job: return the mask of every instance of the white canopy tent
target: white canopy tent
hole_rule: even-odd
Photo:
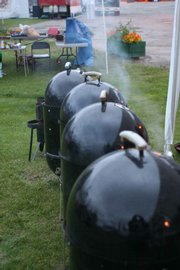
[[[171,55],[170,71],[169,78],[169,84],[168,91],[166,108],[165,123],[165,140],[164,151],[165,155],[170,156],[172,156],[171,147],[173,143],[175,126],[176,115],[179,101],[180,91],[180,0],[176,0],[175,5],[174,23],[173,34],[172,44]]]
[[[28,18],[29,16],[29,4],[28,0],[0,0],[0,18],[4,18],[3,19],[15,17],[20,18]]]

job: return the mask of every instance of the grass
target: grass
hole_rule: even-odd
[[[42,19],[31,18],[23,19],[15,18],[11,18],[13,19],[4,19],[4,25],[5,25],[7,29],[13,27],[19,26],[19,24],[28,25],[34,24],[40,22],[42,22]],[[2,25],[2,20],[1,23],[0,25]]]
[[[35,118],[35,104],[37,96],[43,96],[47,83],[54,74],[61,70],[54,57],[51,64],[54,68],[49,71],[49,66],[46,61],[38,66],[36,72],[32,73],[27,77],[25,77],[22,69],[17,72],[15,68],[15,59],[12,51],[9,53],[3,53],[4,70],[8,74],[0,80],[0,103],[1,113],[0,118],[1,128],[0,139],[1,143],[0,154],[0,158],[1,168],[0,172],[1,186],[0,196],[1,200],[0,209],[0,239],[1,243],[0,258],[0,269],[51,269],[58,268],[62,260],[62,236],[60,232],[59,217],[59,181],[49,169],[44,158],[39,156],[36,161],[31,163],[27,162],[28,156],[30,131],[27,127],[27,121]]]
[[[1,127],[0,138],[1,145],[0,150],[0,162],[1,166],[0,173],[1,188],[0,193],[1,202],[0,207],[0,234],[1,248],[0,253],[1,269],[10,270],[21,270],[28,269],[33,270],[60,269],[63,255],[63,245],[62,236],[59,224],[59,181],[49,170],[45,160],[42,156],[38,155],[35,161],[30,163],[27,161],[28,157],[28,152],[30,131],[27,127],[27,121],[35,118],[35,104],[37,96],[43,96],[48,82],[57,72],[61,71],[62,67],[56,64],[56,58],[58,54],[54,45],[51,43],[53,57],[50,70],[46,60],[38,64],[35,72],[31,72],[26,78],[22,70],[16,71],[15,66],[15,60],[12,52],[4,54],[4,69],[7,75],[0,79],[0,125]],[[109,75],[105,76],[105,71],[104,60],[101,54],[97,54],[96,56],[94,69],[102,71],[103,77],[103,81],[107,81],[117,86],[127,99],[130,106],[144,122],[150,135],[150,141],[153,149],[163,151],[163,133],[164,117],[168,80],[168,70],[162,68],[146,67],[144,65],[120,60],[112,57],[110,59]],[[178,111],[175,136],[175,142],[180,140],[178,136],[180,133],[180,111]],[[175,155],[176,160],[180,161],[178,155]]]

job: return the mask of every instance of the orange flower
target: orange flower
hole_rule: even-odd
[[[142,40],[141,36],[137,33],[135,32],[130,32],[127,34],[122,36],[121,38],[124,42],[129,43],[134,43],[138,42]]]

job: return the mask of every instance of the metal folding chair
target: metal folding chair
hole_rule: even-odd
[[[37,59],[49,59],[49,63],[50,65],[50,61],[51,55],[50,46],[48,42],[36,41],[31,45],[31,54],[33,65],[33,69],[35,69],[35,64]]]

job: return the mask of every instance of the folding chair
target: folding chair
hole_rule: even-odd
[[[48,42],[36,41],[31,45],[31,54],[33,66],[33,69],[35,69],[36,58],[37,59],[49,59],[49,65],[50,63],[50,59],[51,55],[50,46]]]

